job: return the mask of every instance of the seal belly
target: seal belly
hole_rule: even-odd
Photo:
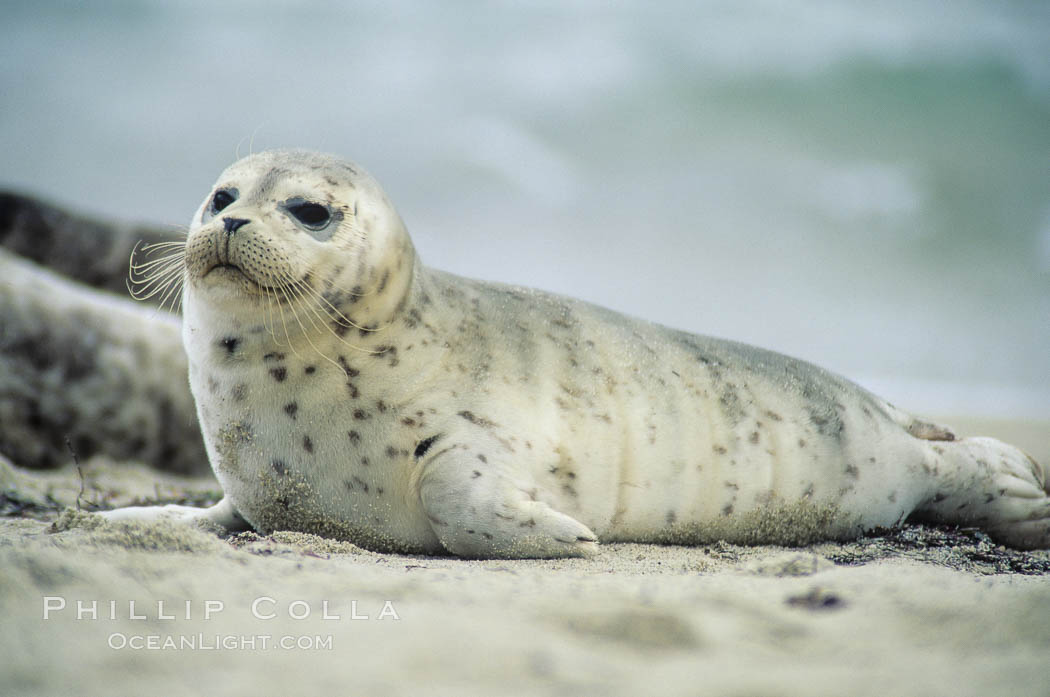
[[[899,472],[884,478],[875,446],[882,429],[901,430],[888,416],[884,402],[841,378],[803,362],[736,343],[680,333],[634,320],[614,326],[578,310],[585,326],[580,335],[601,338],[559,372],[575,376],[572,391],[563,384],[542,391],[556,395],[550,408],[561,424],[547,458],[536,465],[537,475],[553,506],[579,518],[605,540],[646,540],[679,542],[772,540],[790,543],[854,535],[866,527],[897,523],[917,502],[921,493],[904,483]],[[887,464],[903,470],[922,459],[917,447],[888,438]]]

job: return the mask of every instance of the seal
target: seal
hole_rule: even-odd
[[[71,451],[84,460],[96,454],[158,465],[170,472],[199,475],[208,471],[206,453],[197,423],[193,399],[183,377],[187,371],[186,357],[179,347],[180,325],[178,319],[109,293],[90,288],[0,249],[0,451],[22,466],[48,469],[70,461]]]
[[[121,509],[104,514],[111,519],[159,516],[267,531],[288,529],[339,537],[372,549],[472,557],[561,557],[593,554],[599,540],[694,544],[715,541],[791,544],[854,537],[874,528],[894,526],[912,515],[943,523],[979,526],[1000,542],[1020,548],[1050,547],[1050,498],[1041,466],[1014,447],[986,438],[957,438],[950,429],[917,419],[842,378],[800,360],[729,341],[687,334],[554,294],[461,278],[422,266],[399,215],[374,179],[357,166],[326,155],[294,150],[258,153],[228,167],[193,218],[185,244],[158,266],[183,285],[183,341],[206,450],[226,497],[210,510],[178,506]]]
[[[186,357],[179,340],[180,320],[127,298],[128,259],[136,245],[160,251],[184,237],[171,229],[126,224],[70,212],[28,196],[0,191],[0,452],[26,468],[53,468],[69,462],[72,454],[83,461],[101,453],[122,461],[138,461],[179,474],[202,474],[210,471],[186,375]]]

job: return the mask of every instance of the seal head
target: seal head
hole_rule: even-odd
[[[394,270],[413,267],[415,254],[402,221],[375,180],[360,168],[322,154],[295,149],[264,152],[244,159],[225,170],[193,218],[185,250],[187,293],[199,294],[202,302],[242,314],[248,306],[279,315],[287,312],[286,322],[326,323],[341,332],[354,327],[375,328],[388,321],[412,281],[412,273],[402,274],[391,284]]]

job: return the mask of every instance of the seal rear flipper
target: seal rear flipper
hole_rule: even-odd
[[[425,513],[441,543],[448,551],[458,556],[473,558],[553,558],[590,556],[597,552],[598,538],[587,526],[535,499],[535,490],[522,487],[503,474],[490,468],[479,470],[466,458],[450,452],[429,462],[420,479],[420,497]]]
[[[1050,485],[1041,466],[1033,459],[1015,447],[990,438],[967,438],[953,442],[931,443],[928,461],[924,466],[934,479],[934,495],[915,512],[935,522],[964,525],[975,525],[985,530],[998,542],[1020,549],[1050,549]]]

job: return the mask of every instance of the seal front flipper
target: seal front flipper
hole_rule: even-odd
[[[127,507],[101,512],[97,514],[110,521],[131,521],[135,520],[148,521],[164,520],[199,525],[203,527],[218,527],[223,531],[236,532],[250,530],[251,526],[230,503],[228,498],[224,498],[211,507],[203,508],[173,504],[158,506]]]
[[[548,558],[589,556],[597,552],[597,537],[587,526],[536,499],[536,489],[516,480],[490,463],[481,467],[478,460],[461,450],[447,449],[426,463],[420,477],[420,501],[435,533],[446,550],[458,556],[476,558]]]

